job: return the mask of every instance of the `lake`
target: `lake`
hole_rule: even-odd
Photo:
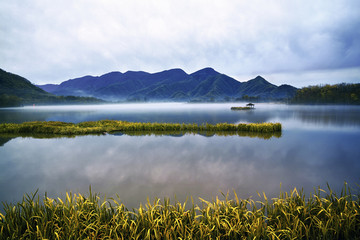
[[[256,197],[258,192],[265,192],[268,197],[277,197],[281,189],[287,191],[294,188],[303,188],[307,195],[316,187],[326,188],[327,182],[335,191],[340,191],[345,181],[354,187],[360,182],[360,106],[311,106],[264,103],[255,105],[256,110],[244,111],[231,111],[229,107],[245,105],[237,103],[204,104],[168,103],[150,103],[148,104],[124,104],[81,106],[42,106],[0,109],[0,122],[53,121],[79,122],[106,119],[146,122],[211,123],[226,122],[230,123],[251,122],[280,122],[284,126],[281,136],[268,139],[253,137],[229,136],[208,136],[188,134],[181,136],[162,135],[132,136],[120,134],[110,134],[102,136],[81,136],[69,138],[8,138],[0,137],[0,200],[9,202],[20,201],[24,193],[35,192],[38,188],[41,197],[46,191],[49,197],[64,197],[67,191],[88,193],[90,184],[93,192],[101,193],[101,196],[114,197],[117,193],[124,204],[129,208],[137,207],[148,199],[168,197],[182,201],[191,196],[196,200],[200,197],[209,200],[224,193],[235,190],[241,198]]]

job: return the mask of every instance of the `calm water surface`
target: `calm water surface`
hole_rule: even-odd
[[[256,197],[258,192],[265,191],[269,197],[276,197],[281,189],[287,191],[295,187],[304,189],[308,194],[317,186],[326,187],[326,182],[338,192],[345,181],[353,185],[360,182],[360,106],[291,106],[279,104],[256,104],[256,109],[252,111],[231,111],[230,107],[242,104],[194,104],[168,103],[166,104],[131,104],[84,106],[33,107],[0,109],[0,122],[19,122],[39,120],[77,122],[93,120],[108,119],[148,122],[184,122],[207,123],[227,122],[231,123],[248,122],[281,122],[283,126],[282,136],[269,139],[233,136],[217,136],[207,137],[199,135],[169,136],[133,136],[123,135],[85,136],[70,138],[37,139],[33,138],[0,138],[0,201],[20,201],[24,193],[35,192],[38,188],[41,195],[46,192],[53,197],[63,197],[67,191],[87,193],[90,185],[93,191],[112,198],[117,193],[128,208],[137,207],[149,197],[169,197],[184,201],[188,196],[201,197],[209,200],[222,192],[235,191],[243,198]]]

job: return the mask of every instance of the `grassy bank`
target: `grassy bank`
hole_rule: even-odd
[[[196,124],[162,123],[150,123],[132,122],[109,120],[102,120],[100,121],[94,121],[78,123],[79,124],[60,122],[27,122],[19,124],[7,123],[0,124],[0,133],[15,134],[44,134],[69,135],[100,134],[106,132],[110,133],[113,132],[124,132],[128,133],[135,132],[164,132],[169,131],[187,133],[212,132],[236,132],[270,133],[281,132],[281,123],[260,123],[238,124],[221,123],[215,124],[204,124],[200,125]]]
[[[261,197],[262,201],[258,202],[251,199],[239,199],[235,192],[233,200],[224,195],[224,200],[217,199],[211,202],[201,199],[202,204],[188,206],[184,203],[176,202],[172,205],[169,199],[157,199],[130,211],[120,201],[115,199],[103,200],[97,195],[90,192],[88,196],[67,193],[65,199],[52,199],[45,196],[42,200],[38,195],[26,195],[21,202],[14,204],[4,204],[4,212],[0,216],[0,239],[143,239],[306,239],[360,239],[360,195],[352,195],[349,187],[345,186],[339,197],[329,189],[327,193],[319,188],[312,196],[306,197],[303,192],[299,192],[295,189],[288,193],[281,192],[278,198],[269,200],[264,193]]]

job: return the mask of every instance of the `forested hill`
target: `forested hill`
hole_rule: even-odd
[[[284,100],[297,104],[360,104],[360,83],[354,84],[339,84],[333,85],[311,86],[297,89],[289,85],[276,86],[270,83],[260,76],[246,82],[239,82],[232,78],[217,72],[211,68],[205,68],[189,75],[180,69],[174,69],[152,74],[144,72],[112,72],[99,77],[87,76],[66,81],[59,85],[44,85],[39,88],[23,77],[5,71],[0,68],[0,107],[6,107],[39,104],[67,104],[100,103],[105,101],[94,98],[94,97],[120,101],[190,101],[255,101]]]
[[[62,104],[69,103],[73,104],[77,103],[102,102],[101,100],[93,98],[82,98],[70,96],[65,97],[63,96],[56,96],[43,90],[40,88],[32,84],[31,82],[24,78],[15,74],[10,73],[0,69],[0,107],[9,107],[26,105],[39,104]]]
[[[302,88],[297,91],[291,103],[306,104],[360,104],[360,83],[354,84],[347,84],[343,83],[343,84],[330,85],[318,86],[311,86]]]
[[[164,101],[201,102],[249,100],[248,99],[263,101],[280,100],[292,98],[296,92],[296,88],[289,85],[285,85],[277,86],[270,83],[260,76],[245,82],[240,82],[233,78],[218,72],[211,68],[205,68],[192,73],[188,74],[181,69],[172,69],[154,73],[149,73],[141,71],[113,72],[108,73],[101,76],[86,76],[65,81],[58,85],[51,84],[39,86],[43,89],[57,95],[91,96],[111,101]]]
[[[0,94],[5,94],[18,96],[21,95],[22,97],[39,96],[49,96],[50,94],[32,84],[31,82],[24,78],[15,74],[10,73],[0,69]]]

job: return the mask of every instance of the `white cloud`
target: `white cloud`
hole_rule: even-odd
[[[43,0],[29,1],[14,0],[0,3],[0,32],[3,37],[0,40],[0,67],[4,69],[24,76],[36,83],[60,82],[64,80],[89,74],[98,75],[111,71],[143,70],[153,72],[179,67],[190,73],[206,66],[210,66],[221,72],[233,76],[268,74],[284,74],[296,71],[309,71],[355,67],[359,67],[360,43],[359,21],[360,2],[353,0],[328,2],[324,1],[268,1],[262,0],[250,1],[215,1],[195,0],[175,1],[155,0],[146,1],[138,0],[113,0],[47,1]]]
[[[355,68],[349,68],[329,70],[305,71],[295,71],[291,73],[282,73],[266,74],[262,76],[267,80],[276,85],[287,84],[291,83],[294,87],[302,87],[309,86],[330,84],[349,83],[360,83],[360,67]],[[246,77],[243,79],[247,79]]]

